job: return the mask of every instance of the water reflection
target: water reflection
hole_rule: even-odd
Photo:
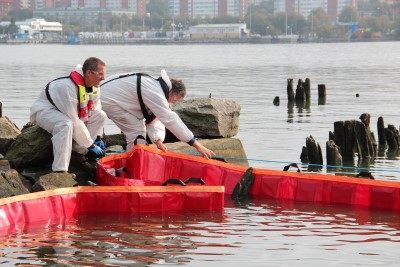
[[[311,117],[311,101],[309,100],[303,100],[301,101],[288,101],[287,106],[287,122],[289,123],[293,123],[294,121],[295,114],[294,109],[296,107],[299,120],[295,122],[297,122],[301,123],[302,122],[306,122],[299,119],[305,117]]]
[[[95,217],[80,218],[73,224],[62,225],[54,224],[3,237],[0,247],[0,260],[3,264],[14,265],[51,265],[62,264],[66,266],[144,266],[164,264],[172,265],[219,266],[227,263],[231,266],[244,266],[250,262],[254,266],[264,266],[265,262],[269,262],[269,266],[287,266],[298,263],[302,266],[314,266],[325,260],[335,266],[344,261],[356,262],[359,266],[368,265],[371,259],[369,255],[377,255],[383,265],[397,264],[397,254],[392,252],[400,241],[400,214],[396,212],[336,205],[296,202],[258,198],[236,201],[226,198],[225,203],[225,211],[224,215],[198,214],[162,216],[146,216],[138,218],[129,216],[102,215]]]

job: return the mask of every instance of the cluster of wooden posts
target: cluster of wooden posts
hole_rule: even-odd
[[[329,139],[326,143],[326,157],[327,165],[336,166],[350,165],[354,165],[355,157],[360,162],[367,164],[375,159],[379,151],[386,151],[395,152],[400,149],[400,135],[399,131],[395,126],[390,124],[385,128],[383,117],[379,117],[377,122],[378,136],[378,143],[374,134],[370,129],[370,114],[365,113],[360,116],[359,120],[354,120],[338,121],[334,122],[334,131],[329,133]],[[309,101],[311,97],[311,83],[309,77],[304,80],[299,78],[295,92],[294,90],[293,79],[287,79],[287,97],[289,103]],[[323,166],[323,160],[322,151],[320,146],[311,136],[306,138],[306,146],[303,147],[300,158],[303,163],[309,163],[310,165]],[[325,84],[318,84],[318,104],[324,104],[326,100],[326,88]],[[274,104],[279,106],[279,97],[275,97]]]
[[[370,129],[370,114],[365,113],[360,116],[359,120],[354,120],[338,121],[334,122],[334,131],[329,133],[329,139],[326,143],[326,157],[327,165],[334,166],[343,166],[343,163],[354,165],[354,160],[357,156],[359,163],[366,165],[370,162],[375,159],[379,151],[385,150],[395,152],[399,150],[400,146],[400,136],[399,131],[395,126],[390,124],[385,129],[383,117],[379,117],[377,122],[378,136],[378,143],[374,134]],[[302,162],[311,164],[320,165],[324,164],[320,145],[311,136],[306,138],[306,146],[304,146],[300,157]]]
[[[296,87],[296,91],[294,91],[293,79],[287,79],[287,94],[288,102],[291,103],[297,102],[302,102],[310,100],[311,96],[311,83],[309,78],[306,78],[304,82],[302,79],[299,79]],[[325,84],[318,84],[318,103],[321,104],[325,104],[326,96],[326,88]],[[280,101],[279,96],[276,96],[273,101],[274,105],[279,105]]]

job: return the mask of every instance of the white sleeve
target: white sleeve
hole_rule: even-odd
[[[147,133],[152,143],[155,143],[156,140],[160,140],[163,142],[164,142],[166,133],[165,127],[156,117],[151,123],[147,125]]]

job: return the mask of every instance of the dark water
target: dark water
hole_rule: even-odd
[[[21,127],[29,120],[29,107],[47,82],[69,72],[74,66],[90,56],[101,57],[108,65],[108,73],[135,71],[156,75],[164,67],[171,77],[182,79],[188,85],[189,97],[203,97],[228,98],[238,101],[241,105],[240,128],[237,136],[242,142],[252,167],[279,169],[292,162],[298,162],[306,137],[312,135],[321,146],[325,160],[325,144],[335,121],[358,119],[362,113],[371,113],[371,129],[377,137],[376,122],[381,115],[387,124],[399,125],[398,110],[399,97],[398,84],[400,55],[398,42],[381,43],[303,44],[235,45],[130,46],[0,45],[0,100],[3,104],[3,113]],[[84,218],[70,224],[46,222],[42,225],[32,226],[1,238],[0,263],[5,266],[50,266],[57,262],[66,266],[144,266],[155,265],[222,266],[320,266],[399,266],[397,252],[400,248],[400,220],[398,212],[372,211],[347,207],[286,203],[263,200],[237,205],[228,202],[223,216],[188,217],[120,218]],[[400,162],[398,153],[383,152],[369,166],[377,179],[400,180]],[[288,106],[286,94],[287,78],[311,80],[312,92],[311,102],[304,106]],[[327,96],[324,106],[318,103],[317,84],[326,84]],[[108,121],[105,133],[117,133],[118,129]],[[272,104],[274,97],[279,96],[281,100],[279,107]],[[356,169],[343,170],[350,175],[357,174]],[[324,166],[320,172],[328,172]]]

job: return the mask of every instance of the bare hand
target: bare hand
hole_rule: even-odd
[[[166,152],[168,149],[167,148],[159,138],[155,143],[158,149],[163,150],[161,151]]]
[[[213,151],[207,148],[202,145],[197,141],[195,141],[195,143],[193,145],[197,150],[200,154],[201,153],[204,158],[210,159],[211,157],[216,155]]]

